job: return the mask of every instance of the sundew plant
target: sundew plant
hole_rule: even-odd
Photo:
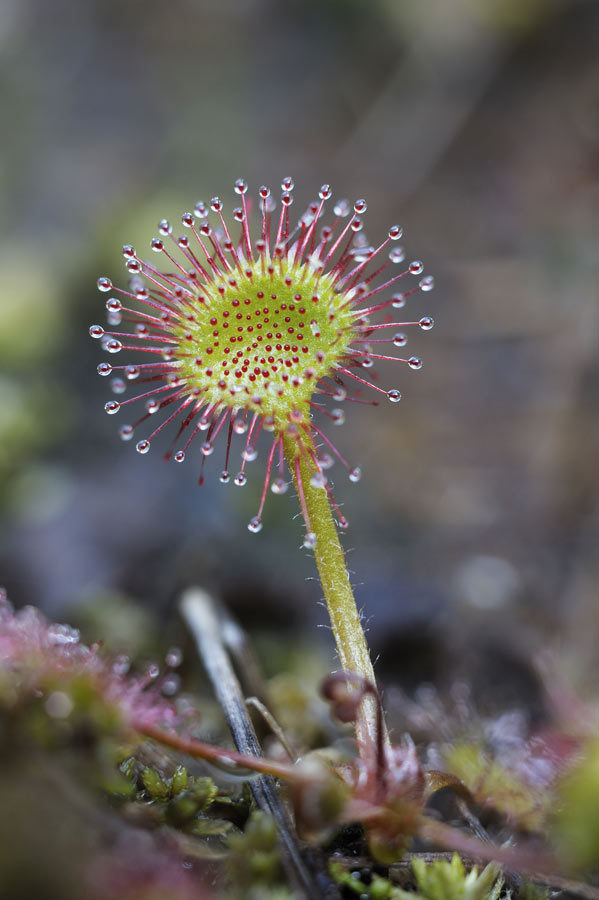
[[[418,259],[408,263],[400,241],[403,231],[396,223],[372,246],[363,231],[366,200],[335,200],[327,183],[298,218],[292,215],[294,181],[289,177],[282,180],[279,205],[266,185],[252,199],[242,178],[234,184],[241,204],[226,216],[224,202],[218,196],[181,216],[184,233],[177,237],[169,221],[162,220],[150,245],[161,264],[153,264],[129,245],[122,247],[129,279],[126,287],[116,287],[108,277],[99,278],[98,289],[107,294],[108,328],[93,324],[89,333],[116,362],[99,363],[100,376],[116,375],[111,385],[120,398],[107,401],[106,413],[128,418],[119,428],[123,441],[134,441],[137,452],[147,454],[169,429],[166,457],[193,467],[201,486],[208,457],[221,454],[220,481],[245,486],[261,432],[272,435],[263,470],[258,510],[247,526],[252,533],[260,532],[268,492],[283,494],[293,480],[305,528],[303,546],[314,552],[342,670],[359,675],[367,685],[376,682],[337,531],[349,526],[335,499],[328,474],[334,463],[344,467],[351,482],[359,482],[361,469],[348,463],[327,427],[344,423],[344,403],[399,403],[400,389],[380,386],[373,368],[378,360],[395,361],[409,373],[423,366],[418,356],[404,356],[408,328],[432,329],[434,322],[428,315],[408,321],[399,313],[412,293],[431,291],[435,282]],[[366,691],[356,717],[356,733],[361,755],[367,755],[374,744],[387,741],[373,692]]]
[[[561,851],[574,840],[563,815],[554,850],[549,840],[561,789],[578,791],[596,754],[585,727],[571,729],[574,736],[557,743],[541,737],[494,743],[473,713],[473,734],[459,734],[438,708],[433,717],[447,743],[428,746],[426,767],[409,735],[392,742],[338,533],[349,525],[338,504],[329,477],[334,465],[356,483],[361,475],[331,436],[332,426],[342,425],[347,404],[398,403],[404,378],[422,367],[420,358],[404,354],[408,328],[432,329],[433,319],[399,314],[412,294],[431,291],[435,283],[418,259],[407,262],[396,223],[371,244],[363,231],[366,201],[334,201],[328,184],[298,217],[292,215],[293,180],[283,178],[278,205],[265,185],[252,198],[243,179],[234,184],[241,203],[228,214],[218,196],[183,214],[180,237],[164,219],[151,243],[157,265],[128,245],[122,247],[129,279],[121,288],[104,275],[97,285],[106,295],[107,326],[92,325],[89,332],[111,359],[98,364],[99,375],[110,378],[115,396],[104,404],[107,414],[124,418],[119,435],[142,455],[156,449],[188,469],[201,486],[216,456],[215,477],[237,489],[246,485],[264,431],[268,436],[256,512],[248,524],[248,540],[269,540],[261,521],[268,493],[283,494],[293,483],[304,526],[303,547],[315,557],[341,667],[326,678],[320,691],[338,722],[354,724],[357,755],[296,754],[270,710],[254,697],[281,749],[270,758],[261,756],[242,695],[220,691],[219,683],[236,677],[223,665],[215,616],[191,590],[180,603],[237,744],[236,752],[202,741],[175,713],[146,701],[125,716],[128,729],[180,754],[243,770],[241,778],[280,779],[295,821],[290,827],[276,789],[255,802],[273,816],[249,820],[243,836],[232,841],[230,863],[243,883],[253,852],[276,854],[277,838],[294,859],[297,835],[313,844],[327,840],[346,825],[360,825],[374,863],[388,867],[402,858],[416,837],[480,861],[500,863],[513,872],[553,874]],[[423,860],[414,859],[413,882],[428,900],[493,900],[510,895],[496,867],[467,871],[458,856],[427,868]],[[329,873],[339,890],[392,900],[406,894],[370,871],[366,883],[334,862]],[[180,803],[173,782],[146,771],[141,778],[146,797],[163,804],[166,822]],[[430,813],[429,800],[449,788],[470,834]],[[511,827],[509,847],[501,829],[491,836],[471,808],[490,809]],[[375,369],[378,360],[397,364],[397,383],[381,385]],[[559,779],[585,755],[589,756],[568,786]],[[581,869],[594,857],[584,841],[576,855]],[[196,803],[197,828],[211,828]],[[305,895],[316,896],[313,881]]]
[[[38,806],[44,824],[43,792],[59,803],[78,893],[55,896],[149,900],[159,897],[246,900],[343,900],[356,895],[367,900],[547,900],[551,888],[576,897],[598,896],[571,878],[599,871],[597,822],[599,755],[595,712],[577,699],[547,662],[536,669],[548,699],[548,714],[540,726],[512,712],[484,719],[461,684],[442,696],[429,685],[409,698],[395,685],[395,700],[406,735],[389,732],[339,534],[350,526],[333,491],[332,472],[358,483],[361,474],[333,434],[350,403],[359,417],[362,404],[398,403],[403,385],[422,364],[404,351],[410,329],[431,330],[432,318],[401,313],[411,295],[432,290],[434,282],[419,260],[406,261],[397,224],[370,243],[364,232],[365,201],[334,200],[327,184],[298,216],[293,214],[293,180],[285,177],[277,202],[265,186],[251,196],[243,179],[235,183],[240,205],[228,212],[218,197],[183,214],[181,237],[163,220],[147,254],[123,247],[127,277],[119,287],[104,275],[97,285],[106,298],[106,324],[91,325],[90,335],[107,355],[97,370],[113,390],[105,411],[120,420],[120,435],[132,453],[157,452],[178,463],[202,504],[201,485],[211,472],[233,491],[244,488],[264,446],[247,541],[270,541],[262,516],[269,493],[284,494],[292,485],[302,525],[302,552],[314,555],[340,662],[319,687],[337,725],[318,708],[312,692],[291,678],[265,684],[240,627],[216,599],[190,585],[178,605],[204,667],[235,749],[214,728],[212,701],[184,688],[194,677],[181,648],[172,646],[160,666],[155,657],[160,642],[146,652],[121,635],[121,598],[110,608],[95,644],[86,645],[75,628],[50,622],[33,606],[15,611],[0,588],[0,720],[3,754],[18,761],[16,788],[5,778],[0,793],[9,829],[0,837],[19,887],[23,876],[12,856],[13,819]],[[377,362],[388,362],[392,383],[378,379]],[[135,828],[153,832],[146,843],[130,839]],[[354,726],[355,740],[347,740],[343,725]],[[110,626],[123,642],[111,647]]]

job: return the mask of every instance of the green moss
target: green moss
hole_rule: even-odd
[[[491,863],[479,875],[476,866],[467,873],[460,856],[455,852],[451,861],[439,860],[429,864],[416,857],[413,859],[412,866],[419,894],[425,900],[497,900],[500,894],[503,882],[498,876],[498,868]]]
[[[369,884],[361,880],[357,873],[350,872],[346,870],[338,863],[331,863],[330,868],[331,875],[336,883],[340,886],[357,895],[364,900],[394,900],[397,895],[398,889],[387,879],[374,874]]]
[[[498,876],[497,866],[489,865],[479,874],[475,866],[468,873],[457,852],[450,861],[440,860],[428,863],[416,856],[411,860],[417,890],[407,891],[392,884],[389,880],[373,873],[370,883],[365,883],[353,873],[346,871],[338,864],[331,864],[331,873],[335,881],[355,893],[363,900],[433,900],[498,900],[503,886],[503,881]]]
[[[175,771],[171,780],[171,792],[174,797],[186,790],[189,780],[188,772],[184,766],[180,765]]]
[[[240,897],[249,896],[250,889],[274,887],[283,882],[283,875],[277,841],[277,831],[273,818],[260,811],[254,811],[250,817],[243,833],[231,835],[229,839],[229,857],[227,862],[228,878],[232,890],[238,891]]]
[[[579,871],[599,869],[599,741],[595,740],[587,745],[584,756],[562,780],[558,787],[557,796],[557,812],[554,818],[552,830],[558,853],[570,870]]]
[[[445,762],[450,773],[460,779],[467,787],[478,803],[492,807],[502,814],[512,823],[531,831],[541,830],[549,813],[552,801],[550,792],[532,787],[521,780],[517,775],[488,756],[477,743],[465,743],[453,746],[445,753]]]
[[[524,878],[521,883],[518,893],[518,900],[548,900],[551,893],[549,889],[541,887],[528,879]]]
[[[146,767],[142,770],[141,777],[142,783],[151,800],[156,801],[165,801],[169,799],[170,793],[169,787],[157,772],[150,768]]]

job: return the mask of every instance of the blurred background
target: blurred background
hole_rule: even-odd
[[[104,298],[94,287],[99,274],[125,284],[120,245],[147,247],[162,216],[174,222],[198,201],[219,194],[232,209],[236,177],[277,189],[283,175],[295,177],[297,214],[326,181],[339,197],[368,199],[367,232],[373,243],[396,220],[404,227],[407,258],[420,258],[436,280],[436,292],[411,297],[407,312],[435,317],[433,333],[413,335],[408,348],[425,359],[421,373],[394,366],[380,372],[386,385],[402,389],[402,404],[348,408],[347,424],[335,434],[340,450],[364,471],[361,484],[349,484],[340,468],[331,473],[351,526],[344,540],[381,676],[391,687],[468,678],[480,696],[499,704],[537,702],[534,655],[548,645],[583,693],[595,661],[597,641],[597,396],[599,392],[596,261],[599,127],[598,4],[589,0],[224,0],[2,0],[0,7],[0,101],[2,105],[0,361],[0,576],[14,605],[35,604],[53,618],[84,624],[86,637],[132,641],[148,616],[173,630],[180,589],[195,582],[220,594],[258,641],[270,672],[282,664],[286,639],[321,649],[324,670],[334,664],[311,559],[302,549],[294,496],[270,497],[261,534],[246,531],[259,499],[261,461],[244,489],[218,483],[218,452],[209,462],[205,487],[197,488],[197,463],[166,464],[158,450],[143,458],[117,437],[117,423],[102,412],[110,391],[95,369],[103,357],[86,330],[104,319]]]

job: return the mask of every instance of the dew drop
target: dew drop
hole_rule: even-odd
[[[165,662],[168,667],[172,668],[176,668],[180,666],[183,660],[183,654],[182,650],[178,647],[171,647],[168,651],[165,658]]]
[[[120,312],[107,312],[107,323],[111,326],[117,326],[121,324],[122,320],[122,316]]]
[[[396,403],[401,400],[401,394],[399,390],[394,389],[387,392],[387,397],[391,402]]]
[[[253,461],[258,457],[258,452],[255,448],[250,446],[244,449],[241,454],[242,458],[247,462]]]
[[[350,481],[356,483],[360,481],[362,474],[360,467],[354,467],[349,470],[349,474],[348,476]]]
[[[336,425],[343,425],[345,421],[345,410],[338,408],[331,410],[332,421]]]
[[[192,213],[187,212],[182,215],[181,219],[182,223],[185,227],[192,227],[194,223],[194,217]]]
[[[344,387],[339,386],[335,386],[333,393],[333,397],[337,402],[341,402],[345,400],[347,396],[347,393]]]
[[[405,306],[406,299],[404,293],[397,293],[392,295],[392,306],[395,308],[401,308]]]
[[[245,180],[240,178],[235,181],[234,189],[237,194],[242,195],[246,193],[247,189],[247,184]]]
[[[423,264],[420,260],[415,260],[410,263],[409,268],[409,273],[416,275],[420,275],[423,270]]]
[[[109,298],[106,302],[106,308],[108,312],[120,312],[122,308],[121,301],[116,298]]]
[[[292,177],[288,176],[283,179],[281,186],[282,191],[292,191],[294,188],[294,182]]]
[[[411,369],[418,370],[422,367],[422,360],[417,357],[410,357],[408,363]]]
[[[322,185],[319,191],[319,196],[321,200],[325,200],[330,198],[332,191],[330,185],[326,184]]]
[[[122,441],[128,441],[132,439],[134,431],[133,425],[126,424],[121,426],[119,430],[119,435]]]
[[[403,230],[399,225],[394,225],[389,228],[388,235],[391,240],[397,240],[401,238],[403,234]]]
[[[221,199],[218,197],[213,197],[211,201],[211,208],[214,212],[218,212],[222,210],[223,206]]]
[[[354,204],[354,209],[355,213],[362,215],[367,209],[367,202],[363,199],[358,199]]]
[[[357,232],[361,231],[361,230],[363,226],[362,222],[359,217],[354,217],[351,223],[351,227],[352,231]]]
[[[181,684],[181,680],[178,674],[170,673],[162,680],[161,691],[162,695],[166,697],[174,697],[180,689]]]
[[[235,208],[233,211],[233,216],[235,220],[239,222],[243,222],[245,217],[245,215],[242,208]]]
[[[162,252],[164,249],[164,243],[161,239],[157,238],[153,238],[151,241],[151,249],[155,252]]]
[[[112,366],[106,362],[100,363],[97,367],[97,371],[99,375],[104,376],[109,375],[112,371]]]
[[[432,329],[434,325],[434,320],[430,317],[424,317],[419,320],[419,325],[421,329],[427,331]]]
[[[130,668],[130,660],[128,656],[121,654],[116,657],[111,667],[114,674],[118,677],[122,677],[128,673]]]
[[[244,473],[240,472],[235,476],[234,481],[234,483],[238,486],[243,486],[247,483],[247,478]]]
[[[113,354],[119,352],[122,348],[122,343],[117,340],[111,340],[105,343],[105,348],[108,352]]]
[[[259,194],[260,196],[263,200],[267,199],[270,195],[270,190],[267,186],[263,185],[262,185],[259,190]]]
[[[268,415],[263,418],[263,429],[268,432],[274,432],[276,425],[275,420],[273,416]]]
[[[97,282],[97,286],[99,291],[103,292],[107,292],[111,290],[113,286],[111,280],[106,277],[100,277]]]
[[[160,402],[154,398],[151,398],[146,401],[145,406],[147,412],[152,415],[156,413],[160,408]]]
[[[349,521],[343,516],[341,516],[338,521],[338,526],[342,529],[347,529],[349,526]]]
[[[246,422],[242,419],[237,419],[233,426],[233,431],[239,435],[244,434],[247,430],[248,426]]]
[[[53,624],[47,629],[47,637],[52,645],[77,644],[80,638],[79,630],[74,629],[67,625]]]
[[[122,248],[122,254],[126,259],[135,258],[135,251],[132,245],[128,244],[124,244]]]
[[[105,411],[110,415],[114,414],[118,412],[120,408],[120,404],[115,400],[111,400],[106,403],[104,407]]]
[[[259,517],[256,516],[251,519],[247,526],[249,531],[253,533],[259,533],[262,529],[262,523]]]
[[[204,456],[208,456],[212,454],[214,450],[214,447],[212,443],[206,440],[201,446],[201,451]]]
[[[403,262],[405,259],[405,252],[404,247],[398,246],[391,249],[389,253],[389,258],[391,262],[395,264]]]
[[[145,672],[146,676],[153,680],[154,680],[160,675],[160,670],[159,666],[155,663],[150,663],[147,667]]]
[[[397,347],[404,347],[407,343],[407,336],[402,333],[396,333],[393,338],[393,344]]]
[[[277,495],[281,495],[285,493],[288,489],[288,485],[282,477],[278,477],[273,480],[271,487],[271,491]]]
[[[130,259],[126,264],[126,269],[131,273],[140,273],[142,270],[142,266],[140,261],[136,259]]]
[[[98,325],[94,325],[89,328],[89,333],[91,337],[95,339],[101,339],[104,335],[104,329]]]
[[[150,443],[148,439],[143,439],[136,444],[136,450],[141,454],[145,454],[149,452],[150,448]]]
[[[208,206],[202,201],[200,201],[195,204],[194,211],[197,217],[203,219],[207,217],[209,213]],[[189,213],[186,215],[191,216],[191,214]]]
[[[313,532],[307,532],[304,538],[303,547],[307,549],[315,549],[317,542],[317,535]]]
[[[317,338],[321,336],[321,332],[319,323],[314,319],[310,321],[310,326],[313,336]]]
[[[169,236],[172,232],[172,227],[167,219],[162,219],[158,225],[158,229],[159,233],[163,236]]]
[[[322,453],[319,458],[319,461],[322,469],[329,469],[333,467],[334,463],[334,459],[330,454],[326,453]]]
[[[110,386],[113,393],[117,394],[121,394],[125,392],[126,388],[126,382],[121,378],[119,377],[112,380]]]
[[[430,275],[422,277],[419,283],[419,288],[424,292],[428,292],[433,290],[435,284],[434,277]]]
[[[311,485],[319,489],[326,489],[327,479],[325,475],[321,472],[317,472],[311,477],[310,481]]]
[[[219,479],[221,483],[225,484],[229,482],[230,480],[230,474],[227,470],[223,470],[220,474]]]
[[[185,458],[185,452],[182,450],[180,450],[175,453],[173,459],[177,462],[183,462]]]
[[[135,366],[130,365],[125,368],[125,375],[127,380],[134,380],[138,378],[140,374],[139,368]]]
[[[371,368],[374,364],[373,360],[371,358],[367,357],[363,357],[361,360],[361,366],[364,368]]]

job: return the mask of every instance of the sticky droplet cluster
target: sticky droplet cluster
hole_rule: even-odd
[[[224,431],[225,456],[220,481],[229,482],[233,435],[244,435],[239,473],[232,480],[240,486],[246,483],[245,465],[256,458],[260,431],[273,433],[258,513],[248,524],[249,531],[259,532],[269,484],[275,495],[286,491],[285,450],[294,445],[294,473],[302,500],[300,458],[308,462],[314,485],[327,491],[343,528],[348,524],[336,505],[325,473],[336,458],[347,468],[351,482],[360,480],[360,468],[350,466],[314,419],[320,413],[335,424],[344,423],[343,409],[327,407],[326,396],[334,401],[378,402],[360,398],[366,387],[396,403],[402,397],[396,388],[385,390],[362,375],[378,360],[397,360],[416,370],[422,366],[419,357],[404,358],[373,352],[378,343],[404,347],[408,337],[396,329],[417,325],[425,332],[434,326],[428,315],[415,321],[395,322],[389,314],[376,324],[371,318],[383,310],[403,307],[411,294],[433,290],[434,282],[417,260],[396,271],[406,255],[397,243],[403,230],[394,224],[378,246],[370,246],[362,228],[367,202],[340,200],[333,204],[331,224],[323,224],[332,189],[325,184],[297,221],[292,223],[293,179],[282,181],[279,211],[268,187],[262,186],[252,204],[242,178],[234,185],[242,204],[231,212],[231,232],[223,214],[224,204],[218,196],[182,215],[183,233],[176,238],[169,222],[162,219],[150,248],[164,259],[160,268],[139,256],[130,244],[122,247],[130,282],[126,289],[115,287],[107,276],[98,280],[98,290],[111,294],[106,303],[108,328],[95,324],[88,330],[110,356],[125,351],[134,355],[126,364],[99,363],[98,373],[111,378],[112,393],[123,396],[131,382],[145,386],[136,396],[108,400],[104,409],[112,416],[133,403],[144,412],[119,430],[122,440],[129,441],[156,413],[162,413],[155,428],[146,428],[135,444],[139,453],[147,454],[156,435],[171,424],[175,432],[167,457],[183,463],[193,445],[201,458],[200,485],[206,458],[212,454],[217,437]],[[382,302],[377,296],[408,276],[419,276],[419,281]],[[307,530],[305,546],[315,546],[306,508],[301,503]],[[254,235],[250,225],[250,210],[256,207],[258,224]]]

